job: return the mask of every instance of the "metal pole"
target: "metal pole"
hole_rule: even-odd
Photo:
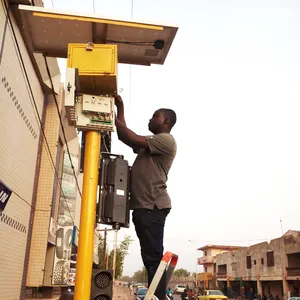
[[[107,249],[106,256],[106,267],[104,268],[108,269],[109,257],[109,252]]]
[[[115,230],[114,244],[114,248],[113,263],[113,279],[115,280],[116,263],[116,258],[117,242],[117,238],[118,230]]]
[[[77,260],[77,264],[75,288],[74,300],[90,300],[91,284],[92,268],[93,260],[94,238],[96,203],[98,182],[98,168],[100,152],[100,134],[94,131],[86,132],[86,138],[84,162],[83,187],[81,209],[79,239]]]
[[[198,260],[196,256],[196,268],[195,281],[195,288],[197,289],[198,284],[197,283],[197,274],[198,264]],[[197,257],[197,254],[196,255]]]
[[[103,268],[105,268],[106,262],[106,247],[107,235],[107,231],[105,227],[104,238],[104,242],[103,253],[102,264]]]

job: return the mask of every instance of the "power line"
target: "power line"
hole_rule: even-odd
[[[130,63],[129,70],[129,109],[131,108],[131,104],[132,88],[132,66]],[[133,18],[134,4],[134,0],[131,0],[131,22]]]
[[[28,90],[31,97],[29,97],[30,101],[33,106],[35,114],[34,114],[38,122],[38,124],[42,132],[48,153],[48,155],[50,158],[54,171],[57,181],[58,182],[63,196],[72,220],[73,224],[75,224],[67,202],[62,187],[57,171],[55,165],[50,149],[43,126],[39,113],[33,92],[25,65],[20,48],[16,35],[11,19],[9,9],[5,1],[1,1],[4,5],[6,13],[8,17],[9,22],[12,34],[13,34],[15,48],[17,52],[17,54],[18,60],[20,64],[27,83],[27,90]]]
[[[36,211],[49,212],[52,210],[37,209],[34,207],[25,199],[16,192],[14,191],[12,191],[16,196],[24,202],[31,208]]]
[[[75,179],[77,187],[79,193],[81,198],[82,198],[82,196],[81,192],[77,178],[71,156],[64,128],[61,115],[59,108],[58,102],[56,96],[53,83],[46,56],[44,54],[44,58],[47,71],[48,75],[51,85],[52,94],[54,98],[57,111],[64,139],[67,150],[68,156],[71,164],[72,172],[73,170],[73,175]]]
[[[93,9],[94,13],[96,13],[95,6],[95,0],[93,0]]]
[[[260,241],[267,241],[271,239],[269,238],[259,238],[257,239],[253,239],[235,240],[216,240],[212,241],[206,240],[187,240],[187,242],[194,243],[199,243],[197,244],[206,243],[212,243],[210,244],[217,243],[234,243],[243,242]],[[166,240],[178,240],[178,238],[166,238]]]
[[[131,21],[133,18],[133,14],[134,4],[134,0],[131,0]]]

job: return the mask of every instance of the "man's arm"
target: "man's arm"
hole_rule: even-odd
[[[119,140],[120,140],[127,145],[133,148],[134,152],[138,149],[149,149],[146,137],[138,135],[128,128],[117,118],[115,121]]]
[[[126,126],[127,126],[126,124],[124,110],[124,104],[122,99],[121,96],[117,95],[114,96],[115,100],[115,104],[117,108],[117,118],[120,122]]]
[[[127,127],[125,119],[124,108],[124,104],[122,99],[121,96],[117,95],[114,96],[115,100],[115,104],[117,107],[117,115],[116,124],[118,136],[121,141],[122,141],[120,137],[119,131],[118,129],[117,122],[120,121],[123,125]],[[139,152],[140,148],[141,147],[133,146],[129,146],[133,148],[133,152],[137,154]],[[125,143],[124,140],[123,142]]]

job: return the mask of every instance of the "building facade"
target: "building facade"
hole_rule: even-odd
[[[39,121],[44,122],[47,99],[46,85],[43,81],[41,73],[37,71],[37,61],[27,50],[15,18],[8,6],[8,1],[1,1],[0,10],[0,25],[1,39],[0,62],[0,120],[1,124],[0,137],[0,194],[4,196],[1,200],[0,213],[0,284],[1,298],[8,300],[15,300],[23,297],[27,271],[29,248],[34,213],[40,209],[36,207],[37,177],[40,161],[40,153],[42,146],[42,138]],[[45,212],[40,211],[41,214],[49,212],[50,208],[46,207]]]
[[[31,290],[35,288],[51,289],[55,286],[67,286],[74,277],[70,276],[70,271],[74,265],[73,255],[76,251],[75,225],[79,228],[79,213],[75,210],[78,201],[77,211],[81,209],[77,185],[69,159],[69,153],[77,175],[80,150],[76,129],[68,126],[63,107],[63,88],[60,83],[60,73],[56,59],[47,58],[56,97],[54,98],[44,59],[41,55],[29,53],[23,40],[18,13],[16,6],[9,6],[9,0],[3,0],[0,6],[0,28],[1,36],[0,59],[0,120],[1,124],[0,137],[0,282],[1,299],[9,300],[24,299],[27,287]],[[31,1],[21,0],[22,4],[33,5]],[[60,117],[63,122],[65,137],[60,126]],[[54,278],[56,274],[60,282],[55,285]],[[61,115],[57,113],[56,100]],[[43,4],[40,0],[34,4]],[[11,1],[17,5],[19,1]],[[58,231],[62,238],[58,239]]]
[[[200,273],[197,274],[197,286],[201,288],[208,289],[212,289],[216,288],[217,284],[216,275],[216,256],[219,254],[226,252],[230,250],[238,249],[239,247],[238,246],[212,245],[207,245],[198,249],[196,249],[203,252],[203,256],[197,259],[199,265],[203,266],[204,272]]]
[[[252,290],[254,293],[267,296],[271,294],[274,296],[278,295],[279,299],[286,299],[291,296],[300,296],[300,231],[288,231],[286,234],[279,238],[266,242],[230,251],[216,255],[216,267],[215,272],[219,289],[230,295],[246,295]]]

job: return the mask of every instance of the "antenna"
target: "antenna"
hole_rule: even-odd
[[[280,218],[281,229],[282,235],[284,234],[283,229],[283,227],[282,218]]]

